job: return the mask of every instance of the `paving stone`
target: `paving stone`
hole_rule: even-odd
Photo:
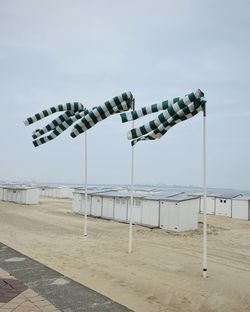
[[[14,276],[29,288],[29,289],[22,292],[23,295],[30,303],[32,298],[35,300],[37,295],[44,297],[47,301],[46,306],[42,300],[37,299],[37,302],[42,302],[38,308],[40,310],[35,309],[35,312],[39,311],[46,312],[99,312],[133,312],[131,310],[96,292],[83,285],[72,280],[34,260],[0,243],[0,267]],[[25,258],[25,261],[9,262],[11,261],[6,262],[5,259],[12,259]],[[20,285],[15,287],[17,291],[21,291],[22,287]],[[32,307],[29,311],[14,311],[17,312],[32,312],[30,311],[36,307]],[[48,302],[54,305],[54,311]],[[41,310],[47,306],[50,310]],[[69,282],[67,283],[61,283],[62,280]],[[37,305],[34,301],[33,305]],[[21,304],[17,309],[21,308]],[[30,291],[31,288],[34,292]]]

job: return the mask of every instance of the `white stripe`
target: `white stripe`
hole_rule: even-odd
[[[115,106],[116,106],[116,104],[114,100],[112,99],[113,100],[107,101],[111,104],[112,108]]]
[[[180,106],[179,108],[178,102],[174,104],[173,105],[172,107],[176,114],[180,109]]]
[[[137,112],[138,118],[142,117],[143,115],[143,114],[142,110],[138,111]]]
[[[120,95],[119,94],[118,99],[121,101],[119,102],[123,102],[124,101],[122,96]]]
[[[161,103],[159,104],[157,104],[157,109],[159,110],[163,110],[163,104]]]
[[[173,105],[174,103],[173,99],[172,99],[168,101],[168,105],[169,107]]]
[[[174,120],[173,117],[169,117],[171,118],[168,118],[167,122],[170,123]]]
[[[128,98],[132,100],[132,94],[129,90],[129,92],[126,92],[126,93],[128,97]]]
[[[77,125],[84,131],[86,131],[88,129],[82,121],[80,121]],[[78,130],[76,131],[78,132]],[[78,133],[78,134],[79,134],[80,133]]]
[[[190,118],[194,116],[190,113],[186,115],[185,115],[188,120]]]
[[[100,116],[99,112],[95,109],[92,111],[94,115],[97,119],[99,121],[103,120],[102,119],[101,114]]]
[[[177,114],[178,116],[183,117],[185,115],[182,109],[178,111]]]
[[[164,118],[167,120],[170,116],[169,112],[166,110],[164,110],[163,113]]]
[[[192,103],[190,100],[188,96],[185,96],[183,99],[183,101],[185,105],[190,105],[188,104]]]
[[[65,130],[62,130],[59,126],[54,130],[57,130],[59,133],[60,134]]]
[[[57,137],[57,135],[52,132],[50,135],[50,137],[54,138],[53,139]],[[48,141],[46,141],[47,143],[49,141],[48,137],[43,138]]]
[[[195,107],[193,102],[190,102],[192,103],[188,105],[188,107],[190,111],[194,111]]]

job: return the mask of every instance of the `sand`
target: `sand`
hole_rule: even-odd
[[[199,229],[195,231],[178,234],[169,233],[160,229],[151,229],[139,226],[134,226],[134,239],[133,252],[130,256],[127,252],[128,225],[121,223],[94,218],[88,218],[88,228],[89,234],[87,242],[83,238],[83,217],[72,213],[70,200],[43,199],[39,205],[20,205],[12,203],[0,202],[0,241],[40,262],[138,312],[207,311],[215,312],[244,311],[250,311],[250,222],[217,216],[209,216],[208,255],[208,279],[202,279],[202,218],[200,218]]]

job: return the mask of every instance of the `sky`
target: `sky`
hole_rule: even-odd
[[[98,105],[125,91],[131,91],[135,98],[137,108],[177,97],[181,97],[200,88],[205,94],[207,101],[207,181],[208,187],[218,187],[250,190],[250,104],[248,95],[250,78],[250,1],[200,0],[181,1],[155,0],[94,0],[90,1],[82,0],[21,0],[0,1],[0,141],[1,145],[0,160],[0,180],[72,183],[84,183],[84,134],[72,140],[69,129],[53,141],[36,148],[32,144],[31,134],[34,129],[45,126],[48,120],[44,119],[26,128],[23,123],[23,119],[52,106],[68,102],[79,101],[88,108]],[[200,113],[194,117],[175,126],[159,140],[139,142],[135,147],[134,180],[136,184],[203,185],[202,141],[203,117]],[[113,115],[88,131],[88,182],[99,184],[130,184],[131,148],[126,135],[132,123],[122,124],[119,115]],[[136,120],[136,125],[143,125],[148,118]]]

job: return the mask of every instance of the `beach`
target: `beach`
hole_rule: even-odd
[[[133,253],[128,255],[128,225],[123,223],[95,218],[88,218],[88,238],[85,242],[83,235],[83,216],[74,214],[71,208],[72,200],[62,199],[50,199],[46,198],[41,200],[39,205],[22,205],[6,202],[0,202],[0,241],[5,244],[100,293],[138,312],[211,311],[250,311],[250,222],[218,216],[208,216],[208,279],[202,278],[202,216],[199,216],[199,230],[180,233],[172,233],[159,229],[151,229],[135,225],[133,235]]]

